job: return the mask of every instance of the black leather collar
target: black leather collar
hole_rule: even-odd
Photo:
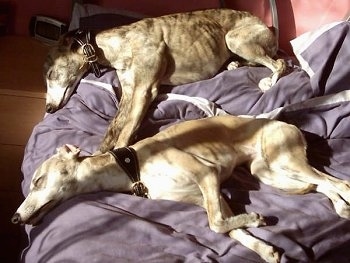
[[[97,58],[96,52],[93,45],[91,43],[91,32],[89,31],[79,30],[75,33],[74,38],[74,40],[82,47],[84,55],[85,55],[85,62],[89,64],[89,65],[92,69],[96,77],[100,77],[101,76],[101,72],[99,66],[97,62],[98,56]]]
[[[146,186],[141,182],[140,177],[140,172],[138,159],[136,153],[136,152],[133,148],[127,147],[122,147],[124,148],[120,148],[114,149],[109,151],[114,157],[117,162],[124,170],[130,179],[133,183],[132,188],[132,193],[135,195],[142,197],[148,198],[148,190]]]

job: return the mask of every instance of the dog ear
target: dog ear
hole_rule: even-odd
[[[73,41],[73,36],[72,36],[69,31],[68,33],[64,34],[59,38],[59,42],[58,45],[60,46],[69,47],[72,43],[74,40]]]
[[[81,149],[76,146],[70,144],[66,144],[61,147],[57,148],[57,152],[61,157],[69,159],[74,159],[78,157]]]
[[[74,36],[75,36],[78,30],[73,30],[75,31],[70,31],[64,34],[59,38],[58,47],[68,48],[70,50],[75,49],[72,51],[75,51],[76,50],[79,45],[77,44],[75,45],[73,44],[77,42],[74,40]],[[77,47],[75,47],[76,45]]]

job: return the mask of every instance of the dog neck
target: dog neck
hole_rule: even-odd
[[[148,189],[143,183],[140,178],[140,171],[138,159],[136,152],[133,148],[129,147],[120,147],[122,148],[117,148],[110,151],[109,151],[113,156],[120,167],[122,167],[125,172],[126,172],[130,179],[133,183],[132,188],[132,193],[135,195],[142,197],[148,198]]]
[[[76,171],[76,178],[78,182],[80,192],[85,193],[101,191],[126,192],[131,192],[133,183],[130,179],[127,174],[122,167],[115,162],[113,155],[108,152],[104,154],[93,155],[88,157],[82,157],[82,160],[80,162]]]
[[[95,34],[90,31],[82,30],[78,30],[73,37],[75,41],[79,44],[83,54],[85,63],[88,64],[94,73],[96,77],[100,77],[101,75],[99,64],[106,66],[110,66],[110,64],[104,57],[103,53],[97,45],[96,43]]]

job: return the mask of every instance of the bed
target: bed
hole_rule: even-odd
[[[224,70],[211,79],[174,87],[164,87],[161,94],[148,111],[138,134],[138,139],[148,137],[169,126],[179,122],[211,116],[224,111],[230,114],[272,118],[294,124],[302,130],[308,142],[308,157],[311,164],[318,169],[339,178],[350,180],[350,93],[349,89],[350,75],[350,22],[343,21],[326,25],[318,30],[301,35],[292,42],[295,57],[287,59],[290,71],[270,90],[262,94],[257,85],[260,79],[269,75],[270,71],[263,67],[243,67],[230,71]],[[123,193],[99,192],[75,197],[61,204],[44,217],[42,223],[34,227],[25,226],[29,243],[22,253],[22,262],[174,262],[261,262],[259,256],[223,234],[216,234],[209,229],[206,212],[201,207],[167,200],[151,200]],[[255,236],[275,246],[281,254],[281,262],[350,262],[350,221],[339,217],[335,212],[330,202],[324,195],[317,193],[302,195],[287,195],[254,179],[246,168],[240,167],[234,171],[233,177],[222,186],[222,191],[235,213],[256,211],[268,219],[268,226],[247,229]],[[118,78],[112,68],[102,68],[102,77],[96,78],[91,72],[84,76],[68,103],[56,113],[47,115],[33,130],[26,147],[22,167],[23,177],[22,188],[24,195],[28,194],[31,177],[39,164],[56,152],[57,147],[67,143],[78,145],[86,156],[97,150],[109,122],[117,112],[120,93]]]

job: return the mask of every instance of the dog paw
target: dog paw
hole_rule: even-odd
[[[338,187],[337,186],[339,193],[344,200],[349,204],[350,204],[350,182],[346,181],[341,181],[341,185],[340,183]]]
[[[225,233],[230,231],[234,229],[243,228],[253,227],[257,227],[266,225],[266,223],[263,217],[255,213],[246,213],[224,218],[218,218],[210,220],[209,219],[210,229],[217,233]]]
[[[334,204],[335,209],[338,215],[343,218],[348,219],[350,219],[350,207],[345,201],[341,200],[340,200]]]
[[[248,214],[250,218],[250,222],[246,224],[246,227],[255,227],[266,226],[266,222],[263,216],[261,216],[261,215],[254,212],[252,212]]]
[[[263,260],[269,263],[279,263],[280,261],[280,256],[279,254],[272,246],[266,245],[263,255],[259,255],[263,258]]]
[[[262,92],[264,92],[270,89],[273,85],[273,83],[271,77],[269,77],[261,79],[258,85],[258,86]]]
[[[240,68],[240,65],[238,61],[233,61],[229,63],[227,67],[228,70],[233,70],[238,68],[239,66]]]

